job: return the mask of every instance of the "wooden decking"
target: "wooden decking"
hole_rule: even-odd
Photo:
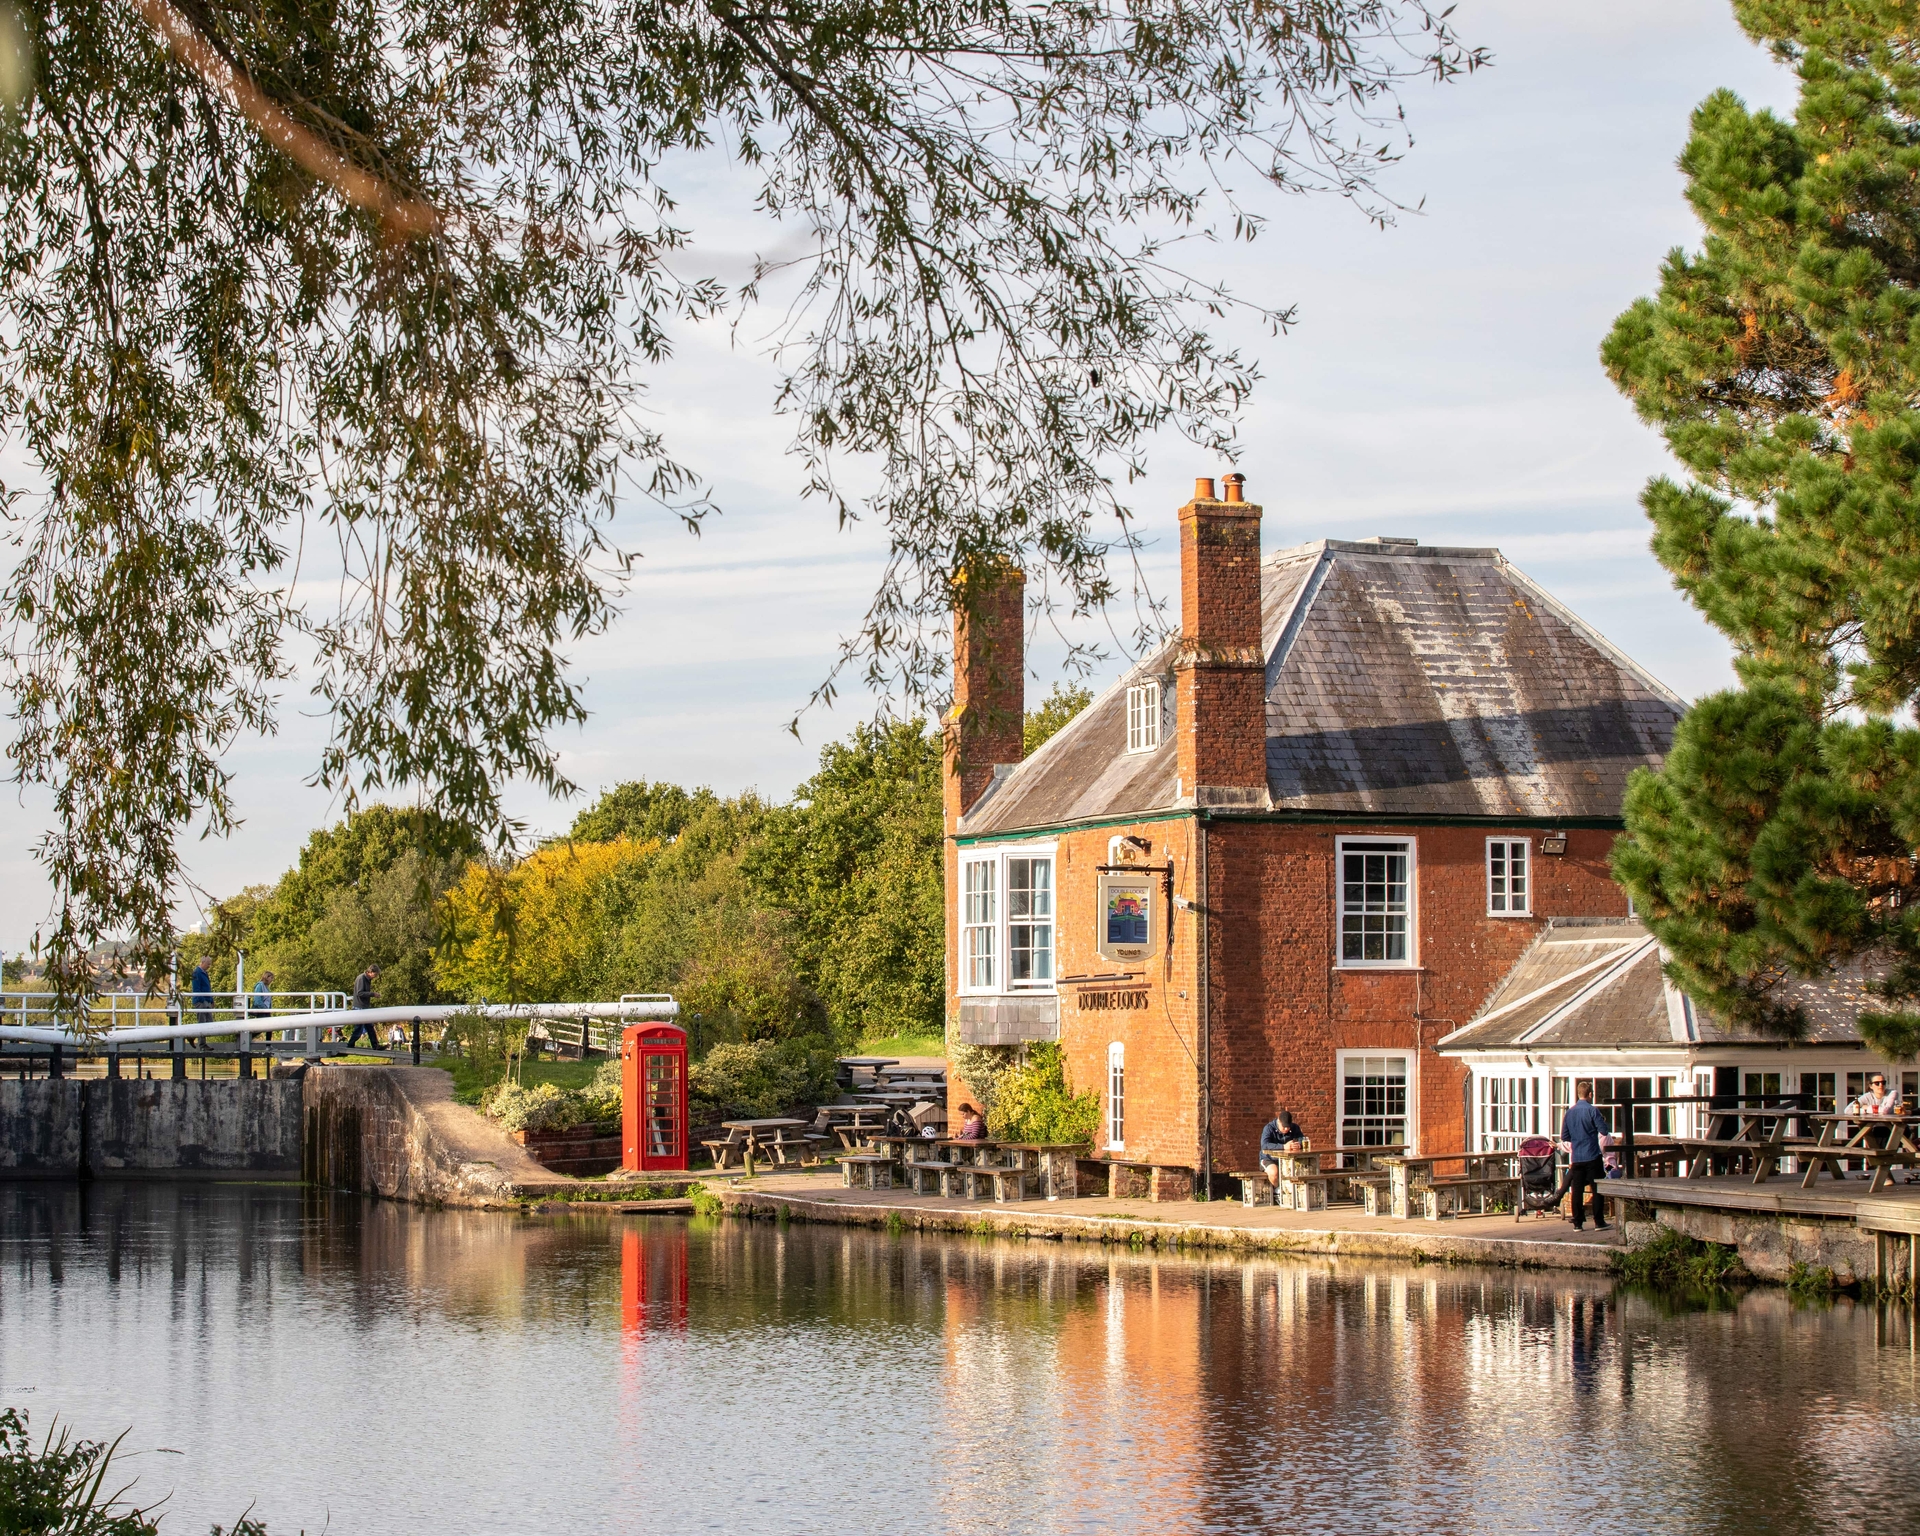
[[[1788,1217],[1854,1220],[1865,1230],[1907,1233],[1920,1232],[1920,1183],[1894,1185],[1875,1195],[1866,1194],[1867,1180],[1860,1174],[1842,1182],[1822,1176],[1813,1190],[1802,1190],[1797,1175],[1780,1175],[1757,1186],[1748,1174],[1706,1178],[1621,1179],[1608,1181],[1603,1191],[1610,1197],[1670,1206],[1683,1206]]]

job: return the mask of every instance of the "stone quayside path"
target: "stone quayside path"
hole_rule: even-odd
[[[1061,1201],[978,1202],[909,1193],[844,1188],[838,1172],[795,1172],[708,1184],[731,1209],[844,1225],[885,1226],[892,1219],[917,1230],[1009,1235],[1229,1249],[1569,1269],[1607,1269],[1611,1253],[1625,1246],[1618,1227],[1608,1233],[1578,1232],[1558,1217],[1462,1216],[1434,1222],[1366,1216],[1360,1209],[1339,1207],[1304,1213],[1268,1207],[1249,1208],[1234,1200],[1172,1202],[1094,1197]]]

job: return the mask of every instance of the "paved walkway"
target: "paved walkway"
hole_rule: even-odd
[[[714,1189],[730,1207],[771,1214],[784,1207],[790,1217],[851,1225],[901,1225],[922,1229],[1179,1246],[1214,1247],[1575,1269],[1605,1269],[1622,1242],[1619,1232],[1578,1232],[1558,1217],[1466,1216],[1433,1221],[1367,1217],[1359,1206],[1341,1206],[1310,1213],[1241,1205],[1238,1201],[1172,1202],[1097,1197],[1063,1201],[975,1202],[907,1192],[846,1189],[837,1171],[769,1174]]]

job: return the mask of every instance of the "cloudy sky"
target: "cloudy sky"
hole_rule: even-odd
[[[1722,2],[1463,0],[1455,14],[1465,36],[1493,50],[1493,68],[1443,87],[1417,87],[1405,101],[1417,143],[1388,183],[1398,200],[1425,208],[1383,232],[1339,202],[1286,201],[1263,239],[1194,263],[1259,303],[1298,306],[1298,322],[1284,338],[1244,337],[1266,378],[1244,421],[1242,469],[1272,549],[1324,536],[1408,535],[1430,542],[1494,545],[1680,692],[1691,697],[1728,681],[1727,648],[1671,589],[1648,553],[1637,492],[1666,456],[1599,371],[1595,350],[1615,313],[1652,286],[1664,250],[1696,239],[1674,166],[1692,106],[1716,86],[1789,110],[1792,82],[1738,32]],[[619,624],[574,652],[593,719],[566,740],[566,769],[587,791],[640,776],[783,796],[811,770],[822,742],[845,733],[871,706],[857,696],[806,718],[799,742],[785,731],[871,595],[883,546],[870,529],[843,533],[798,494],[784,426],[770,412],[777,377],[751,349],[752,329],[691,331],[651,397],[655,418],[681,459],[706,473],[725,512],[697,540],[638,506],[622,517],[615,538],[644,555]],[[285,697],[280,735],[233,750],[243,830],[188,851],[194,879],[217,896],[276,876],[339,806],[307,785],[326,731],[298,687]],[[46,825],[46,797],[9,790],[0,827],[0,949],[16,953],[46,916],[48,893],[30,851]],[[683,209],[714,272],[730,274],[781,239],[744,207],[747,184],[718,168],[683,185]],[[1225,471],[1172,440],[1160,446],[1132,504],[1158,542],[1144,564],[1150,582],[1172,588],[1174,517],[1197,475]],[[574,810],[529,790],[513,802],[533,828],[562,828]],[[1057,676],[1058,652],[1040,649],[1030,698]],[[191,927],[200,898],[186,894],[179,910]]]

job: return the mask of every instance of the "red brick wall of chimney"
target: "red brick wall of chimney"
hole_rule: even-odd
[[[1176,660],[1178,759],[1181,797],[1202,804],[1245,804],[1264,800],[1266,785],[1264,658],[1262,645],[1260,553],[1261,506],[1239,500],[1239,476],[1229,477],[1227,500],[1215,499],[1211,480],[1201,480],[1195,499],[1179,510],[1182,588],[1181,633]],[[1224,798],[1207,792],[1221,789],[1236,792]]]

